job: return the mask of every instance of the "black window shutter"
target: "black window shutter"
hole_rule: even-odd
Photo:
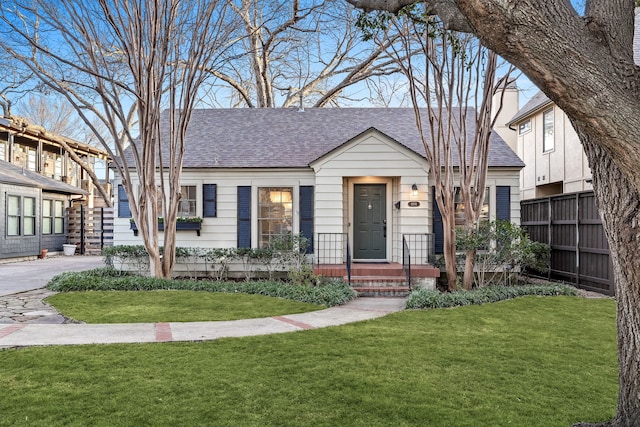
[[[435,187],[436,186],[432,187],[433,213],[433,226],[435,254],[443,254],[444,240],[444,235],[442,217],[441,213],[438,207],[436,199]]]
[[[237,248],[251,248],[251,186],[237,186]]]
[[[118,218],[131,218],[131,213],[127,196],[123,185],[119,184],[118,187]]]
[[[510,198],[511,186],[496,186],[496,220],[505,220],[510,221],[510,206],[511,202]]]
[[[203,217],[217,217],[217,184],[203,184]]]
[[[299,191],[300,199],[299,197],[300,227],[300,235],[308,239],[309,241],[309,245],[307,249],[307,253],[314,253],[314,211],[313,207],[314,191],[314,186],[300,186]]]

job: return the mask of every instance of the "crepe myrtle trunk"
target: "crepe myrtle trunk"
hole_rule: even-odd
[[[456,240],[455,223],[453,216],[453,214],[449,215],[444,213],[442,214],[443,232],[443,253],[445,261],[445,270],[447,278],[448,291],[454,291],[458,290],[457,279]]]

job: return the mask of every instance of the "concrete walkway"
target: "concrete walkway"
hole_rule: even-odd
[[[405,298],[358,298],[345,305],[312,312],[264,318],[213,322],[113,324],[94,324],[70,323],[52,307],[42,300],[53,293],[43,288],[52,277],[64,271],[80,271],[102,266],[102,257],[59,257],[0,265],[0,349],[15,347],[53,345],[160,342],[177,341],[201,341],[227,337],[239,337],[290,332],[327,327],[376,318],[404,309]]]
[[[365,320],[377,318],[404,309],[405,298],[358,298],[345,305],[312,312],[264,318],[214,322],[111,324],[49,324],[17,323],[0,325],[0,348],[53,345],[166,342],[175,341],[197,341],[212,340],[224,337],[239,337],[291,332],[345,324]]]

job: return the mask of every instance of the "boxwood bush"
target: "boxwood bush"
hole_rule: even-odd
[[[577,295],[576,289],[568,285],[560,284],[550,284],[548,285],[528,285],[506,286],[492,286],[475,289],[471,291],[460,291],[445,293],[435,290],[422,288],[418,288],[413,291],[408,298],[406,304],[406,308],[412,309],[441,308],[488,303],[524,296],[532,295],[545,296],[566,295],[573,296]]]
[[[112,268],[107,267],[81,272],[66,272],[53,277],[47,285],[47,289],[60,292],[85,291],[129,290],[133,291],[152,290],[187,290],[216,292],[256,294],[293,300],[301,302],[312,303],[329,307],[344,304],[356,297],[355,291],[342,281],[333,281],[315,286],[307,285],[294,285],[279,281],[245,281],[241,282],[225,281],[193,280],[181,280],[159,279],[134,275],[126,275]]]

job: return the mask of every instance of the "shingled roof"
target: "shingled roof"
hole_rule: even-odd
[[[84,195],[89,193],[77,187],[47,177],[35,172],[23,168],[7,162],[0,160],[0,182],[8,184],[31,187],[40,188],[46,191],[64,194],[73,194]]]
[[[314,161],[370,129],[376,129],[424,158],[424,148],[416,128],[413,108],[310,108],[300,111],[296,108],[270,108],[266,109],[199,109],[194,111],[187,134],[187,144],[183,168],[304,168]],[[492,133],[489,167],[524,167],[522,161],[497,134]],[[473,114],[468,116],[467,129],[470,136],[474,128]]]

